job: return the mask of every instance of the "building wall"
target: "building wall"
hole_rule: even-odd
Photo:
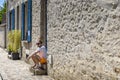
[[[48,0],[47,3],[47,23],[48,21],[47,26],[48,32],[47,30],[48,36],[48,54],[52,56],[52,63],[49,62],[48,67],[48,74],[52,76],[56,80],[115,80],[120,79],[120,34],[120,4],[119,0]]]
[[[24,56],[23,56],[25,60],[25,56],[27,54],[29,54],[36,50],[37,48],[36,43],[38,39],[40,36],[40,4],[41,0],[36,0],[32,1],[32,42],[30,43],[23,42],[23,54]]]
[[[5,42],[4,37],[4,31],[5,31],[4,27],[0,27],[0,46],[3,47],[4,47],[4,40]]]
[[[40,35],[40,8],[41,8],[40,4],[41,0],[36,0],[32,1],[32,40],[29,44],[26,40],[22,41],[22,47],[21,45],[22,51],[22,59],[24,60],[26,58],[26,54],[29,54],[35,50],[36,50],[37,46],[36,48],[36,44],[35,46],[37,40]],[[20,14],[19,12],[20,15],[19,24],[19,28],[21,31],[21,16],[22,12],[21,14],[21,8],[22,6],[21,5],[22,3],[28,1],[26,0],[8,0],[8,11],[12,10],[14,7],[15,11],[15,22],[17,19],[17,15],[16,17],[17,11],[17,6],[19,6],[19,10]],[[15,23],[15,29],[17,26],[16,21]]]
[[[6,23],[2,24],[0,26],[0,47],[5,48],[6,46]]]

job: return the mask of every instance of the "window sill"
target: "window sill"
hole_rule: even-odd
[[[26,40],[22,40],[23,43],[28,43],[28,41]]]
[[[28,48],[29,44],[27,40],[22,40],[21,42],[24,47],[27,48]]]

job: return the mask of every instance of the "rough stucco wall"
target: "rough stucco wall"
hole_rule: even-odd
[[[36,50],[37,46],[36,47],[36,42],[38,39],[40,35],[40,8],[41,8],[40,4],[41,0],[36,0],[32,1],[32,7],[33,5],[32,10],[32,47],[30,48],[30,52],[34,52],[32,51]]]
[[[115,80],[120,78],[120,74],[119,76],[120,70],[120,35],[119,37],[120,29],[120,9],[119,5],[120,5],[118,0],[48,0],[48,7],[47,5],[48,11],[48,25],[47,23],[48,29],[48,54],[51,54],[53,57],[53,65],[48,65],[48,74],[55,78],[55,80]]]

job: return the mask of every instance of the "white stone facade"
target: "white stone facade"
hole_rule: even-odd
[[[48,54],[51,54],[53,58],[53,65],[49,65],[48,69],[48,73],[57,80],[115,80],[120,79],[120,34],[120,9],[119,4],[120,6],[119,0],[48,0],[47,11],[48,9],[47,17],[48,37]]]
[[[119,37],[120,29],[120,1],[118,0],[47,0],[47,45],[48,55],[52,55],[50,56],[53,57],[48,59],[48,74],[57,80],[115,80],[120,79],[120,35]],[[31,52],[35,50],[36,49],[35,42],[36,44],[36,40],[41,34],[41,15],[41,0],[33,0],[32,3],[32,42],[30,43],[23,42],[22,46],[23,48],[23,57],[25,57],[26,51]],[[18,4],[16,3],[21,3],[22,0],[12,0],[14,1],[9,3],[9,10],[13,8]]]

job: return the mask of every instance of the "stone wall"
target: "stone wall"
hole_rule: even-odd
[[[26,54],[29,54],[35,50],[36,50],[37,46],[36,47],[36,42],[38,38],[40,35],[40,12],[41,8],[40,4],[41,0],[36,0],[32,1],[32,39],[31,43],[29,43],[26,41],[22,41],[22,54],[23,58],[22,56],[23,60],[26,58]],[[8,1],[8,11],[14,9],[12,8],[17,9],[16,7],[19,5],[20,11],[20,16],[21,14],[21,9],[22,5],[21,7],[22,2],[26,2],[28,0],[11,0],[13,1],[9,0]],[[20,20],[19,26],[20,24],[20,28],[18,29],[21,29],[21,17],[20,19],[19,22]]]
[[[13,8],[18,7],[16,6],[20,4],[24,1],[21,0],[8,0],[8,10],[12,10]]]
[[[41,11],[40,7],[41,9],[40,4],[41,0],[36,0],[32,1],[32,42],[30,43],[25,42],[27,41],[23,42],[25,41],[21,42],[24,44],[22,45],[23,49],[22,51],[23,51],[22,55],[23,53],[23,59],[27,58],[26,57],[26,54],[30,54],[31,53],[37,49],[36,43],[38,39],[40,36],[40,9]]]
[[[33,5],[32,10],[32,42],[33,44],[32,49],[35,50],[37,48],[36,43],[36,42],[38,39],[39,36],[40,38],[40,9],[41,11],[40,7],[41,8],[40,4],[41,0],[34,0],[32,3],[32,7]]]
[[[53,56],[52,60],[53,62],[52,64],[48,64],[48,74],[52,76],[56,80],[115,80],[120,79],[120,34],[119,36],[120,30],[120,9],[119,4],[120,6],[119,0],[48,0],[47,5],[48,14],[47,18],[48,24],[47,23],[48,31],[48,54]]]
[[[6,24],[4,23],[5,24],[1,24],[0,27],[0,47],[5,48],[6,46]]]

